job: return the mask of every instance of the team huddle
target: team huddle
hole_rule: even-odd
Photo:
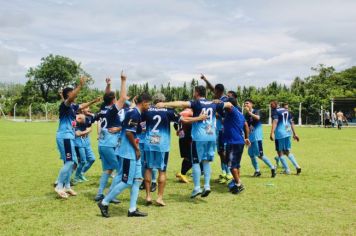
[[[65,88],[62,92],[62,101],[59,108],[59,126],[56,138],[58,150],[64,164],[60,171],[55,184],[55,190],[59,197],[65,199],[78,194],[72,189],[71,180],[75,183],[87,181],[85,175],[95,161],[95,156],[91,146],[89,134],[93,123],[97,121],[98,133],[98,149],[103,170],[99,183],[98,191],[94,200],[98,202],[98,206],[103,217],[109,217],[109,204],[117,204],[121,202],[116,198],[126,189],[130,189],[130,204],[127,217],[143,217],[148,215],[137,208],[137,200],[141,189],[146,191],[146,205],[153,204],[152,194],[156,189],[156,182],[158,182],[158,194],[154,204],[165,207],[164,194],[167,178],[166,173],[169,160],[171,137],[171,124],[173,123],[178,135],[182,164],[181,172],[176,176],[181,182],[188,183],[187,173],[191,168],[194,187],[190,197],[208,197],[211,192],[211,163],[214,159],[216,148],[220,157],[221,165],[220,183],[227,183],[229,191],[233,194],[240,194],[244,189],[240,176],[240,164],[245,145],[248,146],[248,155],[255,170],[254,177],[261,176],[258,159],[262,160],[270,169],[272,179],[278,174],[276,170],[280,162],[285,174],[291,173],[286,157],[292,162],[298,175],[302,171],[291,151],[291,137],[299,141],[294,128],[293,118],[285,102],[280,108],[277,101],[271,101],[272,116],[273,120],[270,137],[275,143],[277,153],[275,166],[263,152],[263,135],[260,111],[254,108],[254,102],[248,98],[244,103],[243,111],[238,105],[236,92],[230,91],[226,94],[223,84],[211,85],[203,74],[201,78],[207,85],[194,87],[193,100],[166,102],[164,94],[156,93],[152,97],[144,92],[130,100],[126,91],[126,76],[122,71],[121,78],[120,98],[116,98],[115,92],[111,90],[111,79],[106,79],[106,87],[103,99],[99,98],[79,105],[75,104],[75,99],[86,82],[86,78],[81,78],[80,83],[75,89]],[[99,113],[91,113],[89,107],[103,100]],[[213,93],[213,100],[206,99],[208,90]],[[113,175],[111,186],[107,189],[109,180]],[[200,182],[202,174],[204,178],[202,187]],[[175,109],[182,110],[179,114]]]

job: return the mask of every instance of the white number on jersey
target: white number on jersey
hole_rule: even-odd
[[[157,129],[159,125],[160,124],[162,119],[160,115],[155,115],[153,118],[153,120],[157,120],[157,122],[154,126],[151,132],[159,132],[159,130]]]

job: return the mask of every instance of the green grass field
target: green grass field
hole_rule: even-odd
[[[168,181],[165,198],[168,207],[144,206],[144,192],[140,193],[138,205],[142,210],[149,213],[148,218],[126,218],[129,201],[129,190],[120,197],[122,204],[109,207],[112,218],[106,219],[102,218],[93,198],[96,192],[101,166],[99,158],[88,174],[89,182],[73,187],[80,195],[64,201],[57,199],[52,186],[62,164],[58,158],[55,142],[56,123],[15,123],[7,121],[0,121],[0,235],[216,235],[305,235],[356,235],[356,129],[345,129],[341,131],[334,129],[310,128],[298,128],[301,143],[293,143],[293,152],[303,169],[301,176],[290,176],[278,175],[275,179],[271,179],[269,170],[260,162],[263,174],[261,178],[250,177],[253,172],[249,157],[244,153],[242,164],[242,178],[247,190],[239,195],[233,195],[227,192],[226,186],[213,182],[212,187],[213,192],[208,198],[191,200],[189,197],[193,184],[180,184],[175,179],[175,173],[179,170],[181,161],[176,138],[172,138],[172,148],[168,169]],[[273,143],[265,139],[264,145],[266,154],[271,158],[275,156]],[[219,173],[219,161],[217,157],[213,164],[213,178],[216,179]],[[93,148],[97,154],[96,138],[92,135]],[[266,126],[264,137],[268,137],[268,131]]]

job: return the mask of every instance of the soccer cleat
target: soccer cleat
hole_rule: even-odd
[[[102,201],[105,197],[103,194],[97,194],[94,199],[96,202]]]
[[[155,192],[157,188],[157,183],[152,183],[150,189],[151,192]]]
[[[144,182],[142,182],[139,189],[142,190],[146,189],[145,188],[145,186]]]
[[[234,185],[230,190],[231,193],[234,194],[238,194],[239,192],[238,186],[235,184]]]
[[[115,204],[120,204],[121,202],[121,201],[117,199],[114,199],[110,201],[110,203]]]
[[[179,179],[180,179],[180,178],[182,174],[179,172],[177,173],[176,174],[176,178]]]
[[[296,174],[299,175],[301,173],[302,169],[299,167],[300,168],[296,168],[297,172]]]
[[[220,185],[221,184],[225,184],[228,180],[225,178],[223,178],[219,180]]]
[[[205,189],[204,187],[203,193],[202,191],[201,197],[209,197],[207,196],[211,193],[211,189]]]
[[[272,169],[271,170],[271,177],[274,178],[275,177],[277,173],[276,172],[276,168]]]
[[[202,193],[201,189],[196,190],[195,188],[192,192],[190,199],[191,197],[192,199],[197,197],[198,196],[202,194]]]
[[[140,212],[138,208],[136,210],[132,212],[128,211],[128,217],[144,217],[148,216],[148,214],[143,212]]]
[[[233,179],[233,178],[232,174],[227,174],[225,178],[225,179],[229,181]]]
[[[185,175],[181,175],[179,180],[181,181],[179,182],[185,183],[189,183],[189,180],[187,176]]]
[[[253,177],[260,177],[261,176],[261,172],[260,171],[256,171],[253,175]]]
[[[110,209],[108,209],[109,207],[102,204],[102,201],[99,201],[101,202],[97,202],[99,203],[97,204],[101,212],[102,217],[109,218],[110,216],[108,210]]]
[[[219,175],[219,179],[218,180],[219,182],[224,179],[225,179],[226,175],[227,174],[223,173]]]
[[[85,182],[89,181],[84,175],[80,175],[79,179]]]
[[[242,185],[241,183],[239,187],[238,185],[239,192],[243,192],[241,191],[245,190],[243,183]]]
[[[235,180],[233,180],[228,183],[228,188],[231,193],[231,190],[236,183]]]
[[[65,192],[71,196],[77,196],[77,194],[74,190],[70,188],[71,189],[66,189]]]

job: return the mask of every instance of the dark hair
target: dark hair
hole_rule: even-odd
[[[198,96],[205,97],[206,95],[206,88],[204,86],[200,85],[195,87],[195,92],[196,92],[200,95]]]
[[[269,101],[271,102],[269,103],[274,103],[278,104],[278,101],[274,99]]]
[[[237,93],[233,91],[229,91],[227,92],[231,94],[233,98],[237,99]]]
[[[215,87],[215,91],[222,93],[224,93],[225,89],[223,84],[216,84]]]
[[[106,105],[110,105],[115,98],[115,92],[111,91],[110,92],[105,94],[103,98],[104,104]]]
[[[67,87],[63,89],[62,92],[64,100],[68,99],[69,93],[73,91],[74,89],[70,87]]]
[[[136,100],[136,104],[139,104],[145,102],[150,102],[152,99],[150,95],[146,93],[142,93],[142,94],[138,96]]]
[[[229,99],[228,97],[228,102],[229,102],[235,107],[237,107],[237,99],[235,98],[230,97]]]
[[[250,102],[248,103],[254,104],[254,101],[251,99],[246,99],[245,102]]]

